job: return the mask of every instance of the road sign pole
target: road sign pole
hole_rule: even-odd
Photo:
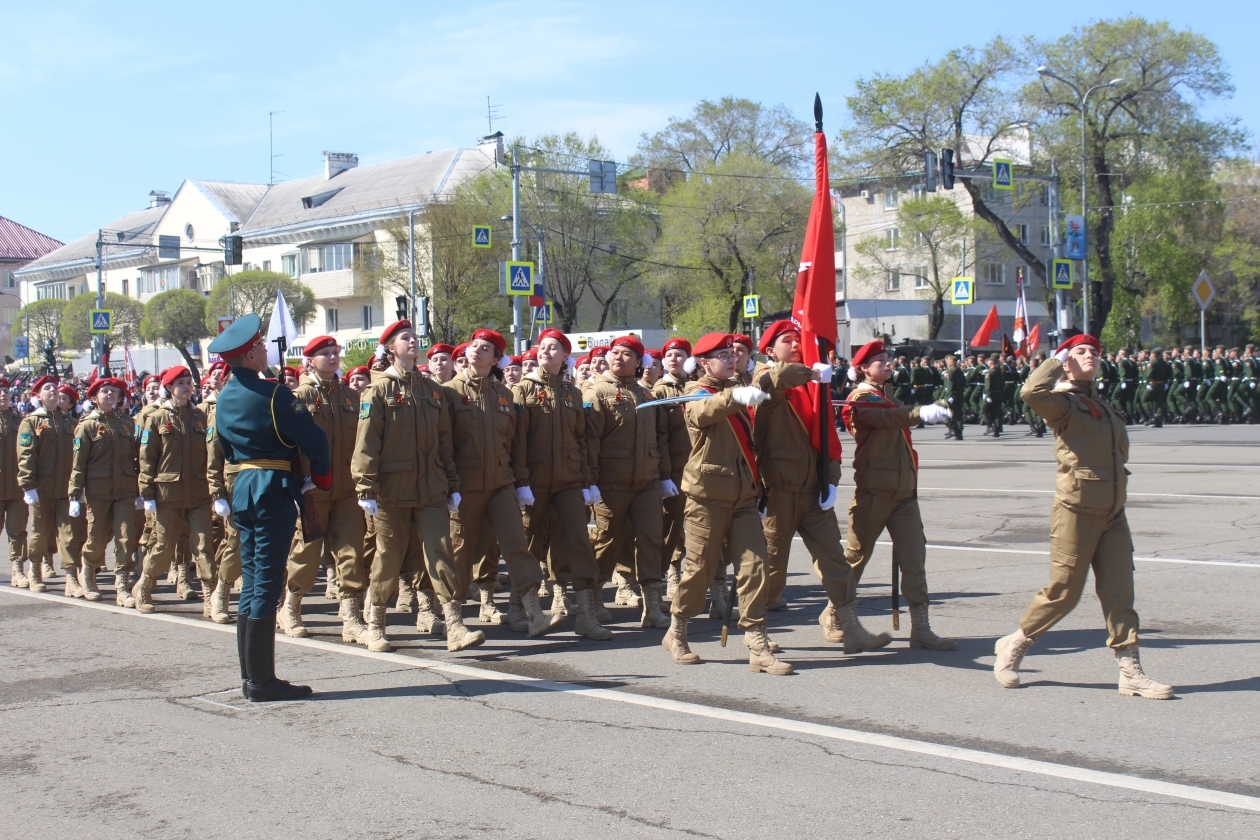
[[[965,321],[965,303],[960,308],[960,364],[966,357]]]
[[[97,288],[96,309],[102,309],[104,305],[103,262],[103,233],[98,228],[98,236],[96,247]],[[104,366],[103,351],[104,335],[96,335],[94,342],[98,371],[98,375],[102,377],[108,376],[108,371]]]
[[[1200,318],[1200,345],[1201,353],[1206,353],[1205,330],[1205,309],[1201,309]]]
[[[520,177],[521,167],[519,159],[520,153],[520,147],[514,145],[511,171],[512,175],[512,225],[511,258],[513,262],[520,261],[520,238],[519,234],[520,212]],[[520,297],[513,297],[514,355],[523,353],[522,340],[522,303]],[[509,274],[509,287],[511,278]]]

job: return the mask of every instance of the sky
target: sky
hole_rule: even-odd
[[[266,183],[269,176],[268,113],[273,110],[277,181],[320,174],[323,150],[357,153],[362,165],[475,143],[487,133],[487,95],[500,116],[493,127],[512,137],[573,130],[598,137],[620,162],[632,155],[642,134],[662,129],[671,116],[684,117],[700,100],[732,95],[787,107],[808,118],[815,90],[823,97],[829,135],[844,124],[844,100],[858,79],[877,73],[902,74],[957,47],[1003,37],[1057,38],[1077,26],[1136,13],[1205,35],[1216,43],[1238,89],[1232,100],[1205,104],[1208,115],[1238,117],[1249,131],[1260,127],[1259,3],[1204,0],[1189,4],[1156,0],[1062,4],[975,5],[964,15],[939,2],[758,2],[693,0],[612,2],[305,2],[125,3],[0,1],[0,214],[66,242],[147,204],[149,190],[175,191],[184,178]]]

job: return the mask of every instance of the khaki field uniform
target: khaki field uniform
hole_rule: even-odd
[[[55,549],[67,574],[77,574],[82,547],[86,538],[86,527],[82,516],[75,518],[69,517],[68,490],[73,451],[73,421],[55,408],[50,415],[40,406],[21,420],[18,431],[18,482],[22,491],[37,490],[39,499],[31,508],[31,525],[28,545],[29,557],[33,563],[50,558]]]
[[[663,514],[663,528],[662,567],[681,563],[685,556],[684,533],[684,520],[685,495],[681,491],[678,495],[662,500]],[[657,409],[666,415],[668,434],[668,449],[671,467],[671,479],[681,488],[683,471],[691,452],[691,440],[686,425],[682,404]],[[683,395],[686,383],[675,380],[670,374],[664,373],[651,391],[651,398],[655,400],[664,399]]]
[[[641,584],[661,581],[663,576],[661,552],[663,525],[661,481],[671,478],[668,415],[657,407],[639,411],[637,406],[652,399],[633,376],[620,379],[607,370],[583,384],[583,399],[587,411],[586,426],[587,457],[591,484],[598,487],[603,500],[594,506],[596,527],[594,549],[602,582],[610,579],[618,562],[632,564],[635,580]]]
[[[473,563],[487,547],[479,538],[484,536],[487,526],[497,540],[507,567],[513,591],[519,595],[537,586],[542,579],[540,565],[530,551],[515,493],[516,475],[511,455],[516,436],[516,410],[512,392],[492,375],[479,379],[470,367],[442,386],[450,412],[455,462],[462,499],[459,512],[452,517],[451,524],[455,563],[459,571],[462,588],[457,592],[461,603],[471,581]]]
[[[1025,636],[1036,639],[1069,613],[1078,604],[1091,566],[1094,572],[1096,589],[1108,628],[1108,645],[1114,649],[1138,642],[1139,619],[1134,609],[1133,547],[1126,516],[1128,438],[1123,416],[1106,401],[1097,397],[1094,384],[1060,382],[1063,368],[1059,360],[1049,359],[1031,373],[1021,392],[1022,399],[1053,429],[1057,464],[1056,493],[1051,514],[1051,557],[1050,582],[1034,596],[1020,623]]]
[[[138,536],[135,530],[135,501],[138,494],[138,462],[131,418],[116,411],[106,412],[94,410],[82,419],[75,431],[69,490],[70,498],[82,501],[85,509],[87,534],[81,557],[86,568],[104,569],[106,547],[112,539],[115,544],[115,572],[131,571],[134,566],[133,554]]]
[[[784,394],[785,389],[801,386],[810,381],[813,371],[803,364],[785,363],[763,367],[755,373],[754,382],[771,397],[756,409],[754,438],[760,475],[766,490],[766,516],[763,523],[767,546],[767,574],[766,599],[771,605],[782,598],[786,584],[789,554],[794,535],[799,533],[814,562],[814,567],[833,605],[840,607],[856,598],[856,585],[851,566],[845,561],[838,522],[834,511],[823,511],[820,506],[819,454],[812,445],[810,435]],[[829,452],[829,483],[836,486],[840,479],[840,452]]]
[[[334,558],[340,583],[348,592],[359,593],[367,587],[366,572],[361,563],[361,550],[365,527],[363,511],[358,507],[354,481],[350,469],[356,443],[360,397],[337,377],[323,382],[312,375],[305,375],[294,394],[327,437],[332,465],[333,486],[328,490],[315,489],[308,491],[326,531],[322,540],[303,542],[301,528],[296,529],[288,563],[288,591],[305,595],[311,591],[321,564],[323,549],[326,544]],[[309,475],[309,461],[303,456],[304,474]]]
[[[706,376],[687,386],[687,394],[704,389],[718,392],[711,398],[684,404],[686,423],[693,445],[684,469],[681,491],[687,496],[685,532],[686,556],[683,572],[671,608],[672,615],[687,619],[702,613],[709,586],[726,553],[735,566],[741,628],[749,629],[765,624],[765,587],[766,543],[757,506],[759,494],[757,478],[731,426],[732,421],[744,424],[751,442],[753,421],[745,408],[732,400],[731,391],[740,384],[735,380],[721,380]]]
[[[565,570],[550,569],[550,580],[564,580],[563,572],[571,576],[574,592],[597,585],[599,571],[587,532],[588,511],[581,492],[591,484],[586,456],[586,425],[581,392],[574,386],[540,368],[524,378],[513,390],[517,417],[512,459],[517,486],[529,486],[536,502],[525,510],[524,522],[530,550],[540,565],[547,564],[549,548],[553,564],[563,561]]]
[[[212,402],[207,406],[207,436],[208,486],[212,501],[226,500],[230,507],[235,476],[240,470],[239,465],[227,463],[216,429],[216,403]],[[219,580],[231,586],[242,574],[240,551],[240,535],[231,514],[222,520],[223,535],[215,550],[214,562]]]
[[[26,531],[29,509],[22,497],[23,493],[18,481],[18,448],[19,428],[23,418],[17,410],[11,407],[0,413],[0,513],[8,538],[9,558],[15,562],[24,563],[27,558],[27,538]]]
[[[370,604],[384,608],[396,595],[400,571],[415,572],[425,568],[441,601],[462,601],[459,574],[454,564],[447,503],[450,495],[461,488],[452,458],[451,424],[441,387],[415,370],[408,372],[395,365],[386,370],[371,372],[371,384],[359,397],[357,431],[351,470],[358,499],[375,499],[379,511],[374,520],[376,547],[372,558],[368,592]]]
[[[211,589],[215,573],[210,548],[211,520],[211,501],[208,482],[207,422],[203,412],[189,403],[179,408],[168,399],[148,414],[142,427],[139,452],[140,468],[140,495],[146,500],[156,500],[157,508],[153,518],[153,545],[145,558],[143,572],[155,578],[168,573],[181,538],[186,537],[199,579]]]
[[[925,572],[926,542],[917,497],[917,465],[904,431],[919,424],[919,406],[905,406],[873,385],[861,384],[851,392],[849,399],[860,401],[866,396],[877,395],[893,403],[892,408],[851,405],[850,431],[856,442],[853,466],[856,489],[850,506],[845,556],[854,572],[855,582],[859,582],[876,546],[879,535],[886,529],[894,545],[893,551],[901,571],[901,591],[910,607],[928,603],[929,598]]]

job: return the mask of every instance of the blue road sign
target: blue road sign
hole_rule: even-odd
[[[974,283],[972,277],[954,277],[951,281],[951,303],[955,305],[969,305],[974,303]]]
[[[1073,271],[1073,262],[1068,259],[1054,259],[1053,266],[1052,289],[1072,289],[1074,284]]]
[[[993,188],[999,190],[1013,190],[1014,186],[1013,183],[1012,162],[1009,160],[995,159],[993,163]]]
[[[535,316],[533,321],[538,324],[550,324],[552,319],[552,303],[546,303],[540,306],[534,307]]]
[[[112,332],[112,322],[113,310],[93,309],[90,312],[90,334],[108,334]]]
[[[24,359],[29,357],[29,349],[28,338],[25,336],[18,336],[14,338],[15,345],[14,356],[18,359]]]
[[[492,229],[490,225],[473,225],[473,242],[472,244],[474,248],[490,248],[492,245]]]
[[[533,274],[534,264],[529,262],[517,262],[507,261],[506,266],[508,281],[508,295],[514,295],[529,296],[534,294]]]

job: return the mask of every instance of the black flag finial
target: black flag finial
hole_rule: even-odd
[[[823,112],[821,100],[819,94],[816,92],[814,103],[814,110],[815,126],[816,132],[823,132]]]

